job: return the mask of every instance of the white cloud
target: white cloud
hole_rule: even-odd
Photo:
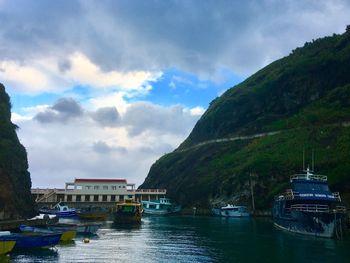
[[[22,62],[6,60],[0,61],[0,78],[9,86],[20,92],[27,93],[38,93],[46,91],[54,91],[58,92],[66,90],[77,85],[84,85],[96,88],[114,88],[124,92],[124,95],[131,96],[141,94],[146,94],[153,88],[148,84],[156,80],[162,76],[162,72],[137,71],[119,72],[114,70],[108,71],[102,71],[100,67],[92,62],[87,56],[79,52],[75,52],[69,56],[62,62],[59,57],[52,57],[44,58]]]
[[[198,116],[200,116],[204,114],[205,110],[203,107],[198,107],[200,106],[192,108],[190,110],[191,115]]]
[[[32,66],[26,65],[21,64],[15,61],[8,61],[0,61],[0,77],[4,82],[18,90],[24,92],[28,92],[30,91],[35,93],[44,91],[48,91],[52,89],[54,85],[51,82],[50,76],[47,75],[43,72],[36,68]]]
[[[107,87],[116,86],[123,90],[141,90],[145,88],[141,87],[151,81],[154,81],[162,75],[159,72],[153,73],[145,71],[139,71],[119,72],[115,71],[103,72],[100,67],[95,64],[88,58],[81,53],[77,52],[72,54],[69,60],[71,64],[70,68],[65,71],[63,75],[66,79],[70,79],[73,83],[77,83],[97,87]]]
[[[147,175],[151,165],[162,155],[175,149],[189,134],[199,116],[193,116],[192,112],[179,105],[164,107],[150,103],[142,102],[127,105],[125,113],[119,113],[111,108],[96,109],[95,115],[85,108],[81,109],[70,99],[62,99],[47,107],[42,107],[37,115],[52,110],[57,111],[57,114],[66,113],[73,114],[75,118],[69,118],[69,125],[56,116],[47,121],[42,122],[13,114],[13,118],[20,127],[18,134],[22,144],[27,148],[29,163],[29,169],[34,187],[63,187],[65,182],[71,181],[76,177],[99,178],[125,178],[131,183],[141,184]],[[119,121],[117,126],[109,125],[110,121]],[[93,121],[93,117],[98,118],[99,122]],[[84,114],[76,114],[83,110]],[[99,124],[107,122],[107,126]]]

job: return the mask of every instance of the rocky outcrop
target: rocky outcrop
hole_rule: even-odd
[[[11,106],[9,97],[5,91],[5,87],[0,83],[0,220],[5,219],[25,218],[33,215],[35,206],[30,192],[31,184],[30,174],[28,170],[27,154],[25,148],[20,143],[16,133],[17,126],[11,122]]]

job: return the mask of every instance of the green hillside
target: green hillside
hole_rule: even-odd
[[[34,200],[32,199],[30,191],[31,187],[31,180],[28,170],[27,154],[25,149],[19,142],[16,132],[16,126],[11,121],[11,106],[9,96],[6,94],[4,86],[0,83],[0,219],[17,218],[25,218],[33,215],[34,211]]]
[[[197,123],[189,136],[175,151],[160,158],[151,168],[149,174],[140,188],[167,188],[170,196],[185,206],[209,207],[212,203],[233,201],[250,204],[250,193],[249,174],[253,174],[252,179],[258,209],[269,209],[274,195],[287,186],[289,175],[300,172],[302,168],[302,153],[304,149],[309,158],[313,149],[315,153],[316,172],[328,175],[332,190],[341,191],[346,202],[350,191],[350,29],[348,25],[346,33],[316,40],[292,51],[290,55],[274,62],[256,73],[240,84],[230,89],[221,96],[212,101],[209,108]],[[260,137],[248,138],[247,135],[260,135]],[[227,139],[214,142],[215,139]],[[277,132],[270,135],[266,132]],[[306,162],[311,163],[310,157]]]

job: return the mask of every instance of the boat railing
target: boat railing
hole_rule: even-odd
[[[336,206],[334,210],[334,212],[339,213],[344,213],[344,215],[347,211],[346,207],[344,206]]]
[[[305,212],[313,212],[324,213],[328,213],[330,212],[329,207],[328,205],[314,204],[294,204],[296,205],[291,205],[291,210],[293,210]]]
[[[312,180],[323,181],[327,181],[327,176],[323,175],[307,174],[295,174],[290,177],[291,182],[293,180]]]
[[[283,199],[288,200],[293,200],[294,198],[299,196],[299,192],[296,192],[291,189],[287,189],[284,193],[283,195]]]

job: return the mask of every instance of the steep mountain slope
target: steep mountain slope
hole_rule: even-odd
[[[28,169],[27,156],[25,148],[20,144],[15,130],[17,127],[11,122],[10,101],[9,96],[6,94],[4,86],[0,83],[0,219],[27,217],[33,215],[34,207],[34,202],[32,199],[30,191],[31,185],[30,175],[27,169]]]
[[[294,50],[290,55],[272,63],[238,85],[230,89],[220,97],[212,101],[209,108],[197,123],[189,136],[175,151],[160,158],[151,168],[149,174],[140,188],[160,187],[167,188],[170,196],[186,206],[196,205],[206,207],[215,202],[237,201],[243,203],[250,203],[250,173],[256,198],[257,208],[268,209],[274,195],[286,186],[290,174],[300,172],[302,165],[302,153],[305,148],[306,156],[310,156],[313,148],[315,152],[316,171],[328,175],[332,187],[343,192],[347,201],[350,190],[350,126],[350,26],[344,34],[319,39]]]

